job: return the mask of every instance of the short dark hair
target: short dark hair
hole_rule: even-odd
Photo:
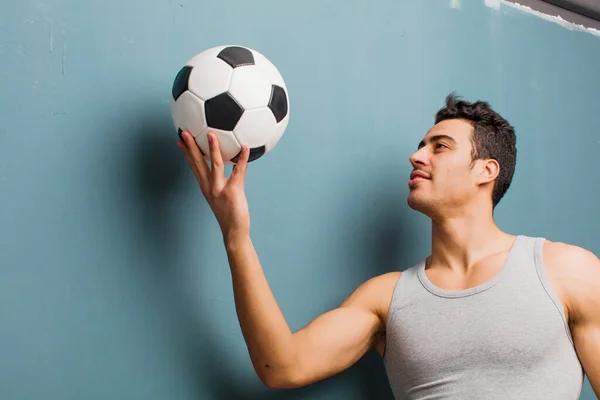
[[[435,118],[435,123],[450,119],[460,119],[468,121],[474,127],[472,138],[473,147],[472,156],[473,161],[480,159],[494,159],[500,164],[500,171],[493,188],[492,199],[494,208],[505,194],[510,186],[514,173],[516,162],[516,137],[514,128],[502,117],[492,109],[488,102],[478,101],[472,103],[462,100],[453,92],[446,97],[446,105],[437,112]]]

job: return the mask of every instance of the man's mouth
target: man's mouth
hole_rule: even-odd
[[[416,170],[411,173],[409,182],[409,186],[412,186],[420,182],[431,179],[429,175],[430,174],[424,173],[426,172]]]

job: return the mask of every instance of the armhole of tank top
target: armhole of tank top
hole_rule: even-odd
[[[401,282],[406,279],[406,272],[401,272],[400,275],[395,284],[391,299],[390,300],[388,311],[386,319],[386,332],[389,324],[392,320],[393,316],[394,307],[391,307],[398,301],[398,297],[402,294],[399,293],[400,291]]]
[[[386,341],[382,358],[385,362],[386,355],[388,354],[388,345],[387,340],[389,328],[394,316],[394,312],[397,307],[392,307],[399,301],[399,297],[402,296],[401,289],[402,282],[408,278],[409,271],[407,270],[400,273],[400,276],[394,286],[394,289],[390,301],[387,315],[385,323],[385,333]]]
[[[538,277],[547,294],[554,304],[562,319],[567,336],[573,346],[574,342],[564,310],[564,306],[553,289],[547,276],[546,269],[543,257],[543,247],[545,242],[545,238],[537,238],[535,245],[535,263]]]

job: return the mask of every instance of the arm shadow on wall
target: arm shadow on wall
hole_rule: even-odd
[[[144,248],[152,252],[154,263],[135,273],[150,274],[152,279],[163,288],[164,314],[164,323],[172,328],[174,352],[180,357],[183,370],[189,372],[189,381],[198,399],[206,399],[209,392],[210,399],[271,400],[322,398],[336,385],[356,385],[351,389],[362,399],[393,399],[380,356],[372,351],[344,373],[304,388],[289,390],[270,390],[257,381],[249,385],[247,380],[235,379],[240,367],[221,362],[220,349],[228,348],[223,335],[219,335],[210,324],[204,323],[212,318],[209,301],[193,300],[185,294],[185,282],[181,281],[177,270],[184,267],[172,262],[187,250],[180,244],[185,242],[178,233],[182,231],[169,216],[168,210],[176,193],[189,190],[189,177],[192,173],[176,144],[177,137],[167,111],[161,108],[142,116],[140,125],[134,133],[135,141],[131,143],[131,168],[129,201],[135,211],[142,213],[143,226],[139,227],[139,240],[144,241]],[[413,244],[402,227],[403,214],[407,211],[399,190],[384,190],[373,195],[378,205],[369,216],[358,222],[349,217],[348,221],[363,232],[371,232],[352,245],[365,246],[363,265],[372,265],[374,269],[371,275],[383,273],[396,269]],[[205,206],[206,213],[202,218],[210,219],[215,218]],[[199,233],[197,246],[202,246],[202,232]],[[246,357],[240,364],[249,362]],[[200,262],[195,268],[203,268]]]
[[[190,374],[186,379],[197,399],[242,400],[276,400],[321,397],[317,394],[332,382],[325,381],[304,388],[289,390],[269,390],[257,380],[249,384],[247,378],[239,379],[239,372],[242,367],[221,362],[223,349],[228,347],[225,337],[205,322],[215,318],[208,302],[191,298],[185,293],[188,286],[181,279],[177,269],[185,267],[174,263],[186,250],[181,243],[185,243],[180,233],[181,229],[168,213],[175,193],[190,190],[189,180],[192,173],[176,143],[177,137],[167,111],[161,109],[141,116],[136,130],[132,133],[136,140],[130,142],[130,173],[126,174],[130,188],[127,201],[133,211],[141,215],[137,241],[144,242],[144,248],[152,253],[152,264],[137,267],[136,274],[147,276],[163,289],[160,300],[166,306],[157,312],[165,313],[160,317],[173,333],[169,345],[174,346],[174,352],[182,364],[182,370]],[[206,213],[202,218],[210,219],[214,218],[207,206]],[[199,232],[197,245],[202,247],[202,232]],[[240,355],[240,364],[248,364],[248,356],[243,360]],[[203,265],[199,262],[194,268],[202,269]]]

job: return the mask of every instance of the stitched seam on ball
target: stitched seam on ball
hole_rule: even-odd
[[[245,109],[233,95],[232,96],[230,92],[228,92],[229,97],[234,100],[235,103],[243,110],[242,114],[242,116]],[[238,121],[239,123],[239,120]],[[237,123],[236,124],[237,126]],[[235,130],[235,127],[234,128]]]

